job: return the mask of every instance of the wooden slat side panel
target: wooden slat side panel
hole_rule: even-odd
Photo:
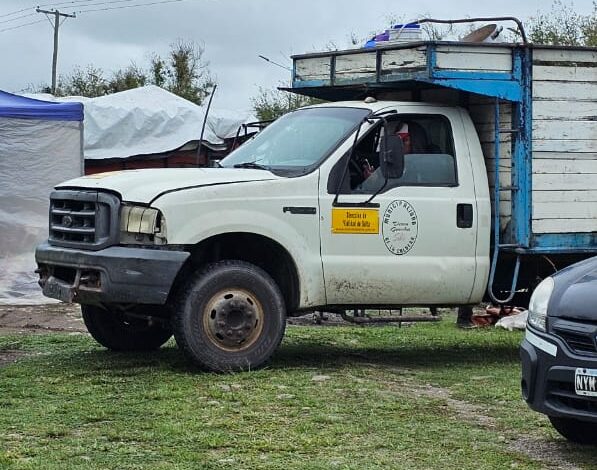
[[[546,219],[597,219],[597,203],[576,201],[574,202],[537,202],[533,203],[533,220]]]
[[[597,104],[593,101],[576,101],[572,105],[570,100],[536,100],[533,104],[533,118],[540,120],[558,120],[562,119],[571,121],[576,120],[586,121],[590,120],[597,121]]]
[[[583,63],[594,64],[597,60],[597,53],[596,51],[561,49],[546,49],[534,48],[533,53],[533,64],[544,62],[558,62]]]
[[[500,72],[512,72],[512,57],[510,48],[485,48],[453,46],[437,46],[436,63],[438,69],[450,70]]]
[[[582,191],[578,190],[558,191],[542,191],[538,190],[533,192],[533,203],[543,203],[566,202],[589,202],[594,204],[597,203],[597,189],[593,190],[588,190]]]
[[[329,80],[330,76],[330,67],[331,57],[327,56],[328,57],[319,57],[313,58],[297,59],[295,65],[296,75],[296,79],[303,81],[316,80]]]
[[[419,48],[382,51],[381,54],[381,62],[380,66],[382,75],[387,75],[410,72],[420,70],[426,70],[427,66],[427,62],[426,47],[417,47]]]
[[[363,53],[337,56],[335,66],[335,77],[337,82],[348,81],[356,79],[361,79],[369,77],[371,80],[375,80],[376,74],[376,55],[375,51],[370,53]]]
[[[597,174],[535,174],[533,177],[533,190],[540,191],[556,191],[579,190],[595,190],[597,186]]]
[[[538,219],[532,221],[532,229],[533,233],[589,233],[597,231],[597,218],[595,219]]]
[[[596,80],[597,71],[597,67],[586,67],[547,65],[535,65],[532,69],[532,75],[534,80],[543,81],[571,81],[590,82]]]
[[[569,152],[565,153],[559,152],[553,152],[533,151],[533,161],[540,160],[592,160],[597,159],[597,152],[585,152],[581,153],[577,152]]]
[[[560,140],[586,140],[588,139],[597,141],[597,121],[574,121],[561,119],[559,120],[542,120],[534,119],[532,125],[533,141],[551,140],[555,139]]]
[[[481,142],[488,178],[490,193],[492,197],[492,214],[494,210],[493,197],[494,187],[494,172],[495,162],[494,157],[495,147],[494,143],[495,99],[489,99],[481,96],[471,95],[468,108]],[[511,218],[511,144],[511,134],[503,133],[499,135],[500,141],[500,169],[499,176],[501,189],[500,194],[500,222],[501,230],[505,229]],[[500,102],[499,127],[503,129],[509,129],[512,125],[512,107],[510,103]]]
[[[592,82],[572,82],[563,80],[558,81],[533,80],[532,87],[532,93],[533,99],[561,100],[578,101],[594,101],[597,94],[597,80]]]
[[[583,159],[576,160],[574,159],[562,159],[558,160],[554,159],[537,159],[533,161],[532,170],[533,174],[566,174],[570,175],[575,174],[594,174],[595,178],[594,185],[597,190],[597,160]]]
[[[595,150],[596,141],[594,139],[572,140],[555,139],[551,140],[537,140],[533,139],[533,150],[539,152],[559,152],[560,154],[565,153],[593,153]]]

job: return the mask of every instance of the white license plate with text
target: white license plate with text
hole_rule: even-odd
[[[597,396],[597,369],[591,369],[577,368],[575,374],[575,391],[577,395],[588,396]]]

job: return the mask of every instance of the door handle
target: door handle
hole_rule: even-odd
[[[473,225],[473,208],[472,204],[467,204],[461,203],[463,204],[457,204],[457,228],[471,228]]]

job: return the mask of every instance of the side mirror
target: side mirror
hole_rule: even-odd
[[[382,173],[386,178],[399,178],[403,175],[404,169],[404,150],[402,140],[400,137],[388,133],[386,126],[380,149],[380,165]]]

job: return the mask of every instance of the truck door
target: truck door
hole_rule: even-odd
[[[379,168],[379,149],[384,130],[380,124],[363,134],[350,159],[348,152],[336,162],[328,162],[329,168],[322,167],[320,183],[320,216],[321,250],[328,304],[408,305],[465,303],[470,299],[475,278],[476,262],[477,221],[473,175],[461,117],[456,110],[424,114],[417,113],[393,115],[387,128],[401,137],[405,148],[405,168],[403,177],[386,181]],[[348,159],[348,164],[338,200],[334,205],[335,192]]]

